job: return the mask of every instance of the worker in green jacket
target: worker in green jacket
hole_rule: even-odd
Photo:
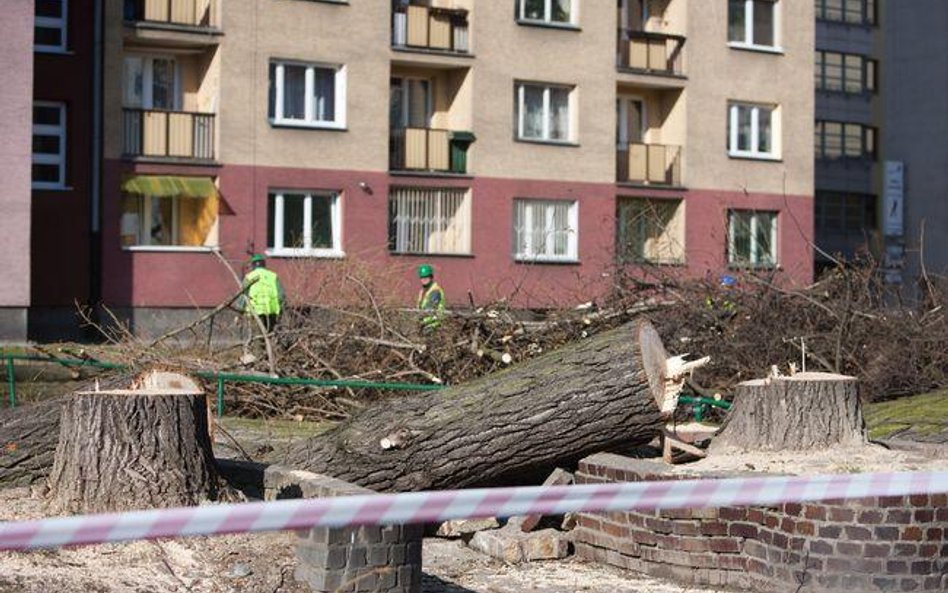
[[[284,309],[285,293],[276,273],[266,268],[266,258],[260,254],[254,254],[250,260],[251,270],[244,276],[243,285],[246,290],[246,296],[243,300],[244,309],[245,313],[258,316],[269,334],[276,326]]]
[[[418,267],[417,273],[421,281],[422,287],[419,293],[417,307],[425,313],[421,322],[423,330],[430,332],[439,327],[445,310],[445,295],[443,290],[434,280],[433,267],[428,264],[423,264]]]

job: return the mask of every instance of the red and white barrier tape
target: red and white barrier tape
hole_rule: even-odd
[[[344,526],[435,523],[453,519],[575,512],[617,511],[770,505],[791,502],[948,492],[948,472],[916,472],[799,476],[618,483],[552,487],[528,487],[369,495],[315,499],[300,499],[166,509],[0,523],[0,550],[21,550],[159,538]]]

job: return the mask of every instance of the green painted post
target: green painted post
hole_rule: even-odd
[[[8,356],[6,360],[6,369],[8,381],[9,399],[10,408],[16,407],[16,392],[15,377],[14,362],[12,357]]]
[[[217,380],[217,416],[218,418],[222,417],[224,406],[224,378],[220,375],[218,375]]]

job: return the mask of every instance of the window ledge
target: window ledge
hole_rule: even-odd
[[[405,169],[398,169],[394,170],[390,170],[389,174],[393,176],[416,177],[442,178],[451,179],[474,179],[473,175],[469,173],[458,173],[446,171],[413,170]]]
[[[345,124],[319,123],[314,123],[300,122],[289,120],[275,120],[271,118],[268,120],[272,128],[283,128],[300,129],[319,130],[343,132],[349,131]]]
[[[729,42],[728,45],[732,49],[763,53],[782,55],[785,53],[783,48],[778,46],[765,46],[745,43],[737,42]]]
[[[564,265],[580,265],[581,261],[577,258],[546,258],[514,255],[514,259],[515,263],[524,264],[541,264]]]
[[[332,259],[342,259],[347,256],[343,251],[337,250],[279,250],[269,249],[265,251],[266,255],[273,258],[309,258]]]
[[[219,247],[199,247],[177,246],[123,246],[121,250],[131,252],[155,252],[174,253],[178,252],[185,253],[211,253],[219,250]]]
[[[621,260],[619,263],[624,266],[654,267],[673,268],[682,268],[687,267],[687,262],[683,260],[667,261],[659,261],[643,259],[631,259],[629,260]]]
[[[569,141],[549,140],[515,137],[515,141],[517,142],[529,144],[535,144],[553,146],[561,146],[566,147],[579,148],[580,146],[579,142]]]
[[[34,46],[34,53],[58,55],[71,56],[76,55],[76,52],[71,50],[60,48],[41,46]]]
[[[781,269],[779,264],[764,264],[742,263],[735,263],[731,262],[727,264],[727,268],[731,270],[779,270]]]
[[[577,25],[570,23],[559,23],[542,20],[524,19],[519,18],[515,20],[517,24],[523,26],[572,31],[580,32],[583,29]]]
[[[735,152],[729,152],[728,157],[732,159],[743,160],[749,160],[771,162],[782,162],[783,158],[773,155],[759,154]]]
[[[468,51],[461,51],[443,50],[418,46],[400,45],[392,44],[391,49],[395,52],[412,53],[436,56],[453,57],[474,59],[475,55]]]
[[[74,188],[70,186],[58,185],[38,185],[34,184],[30,187],[33,191],[56,192],[63,192],[74,191]]]

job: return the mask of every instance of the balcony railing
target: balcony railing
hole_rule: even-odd
[[[410,5],[406,7],[397,6],[393,7],[393,21],[392,46],[402,48],[415,48],[458,53],[469,53],[469,35],[467,11],[458,9],[444,9]]]
[[[158,23],[200,28],[211,28],[219,26],[216,12],[218,0],[125,0],[124,7],[124,21],[134,22]]]
[[[629,143],[627,147],[621,148],[617,151],[617,175],[618,181],[643,185],[681,187],[681,146],[635,143]]]
[[[619,68],[648,73],[682,76],[684,72],[683,65],[683,48],[686,38],[681,36],[620,29],[618,33],[618,64]]]
[[[420,128],[393,128],[390,134],[390,171],[421,171],[463,174],[467,173],[467,151],[474,137],[471,133],[442,129]]]
[[[214,160],[215,115],[210,113],[194,113],[190,112],[125,108],[123,112],[123,120],[124,154],[128,156],[208,160]]]

